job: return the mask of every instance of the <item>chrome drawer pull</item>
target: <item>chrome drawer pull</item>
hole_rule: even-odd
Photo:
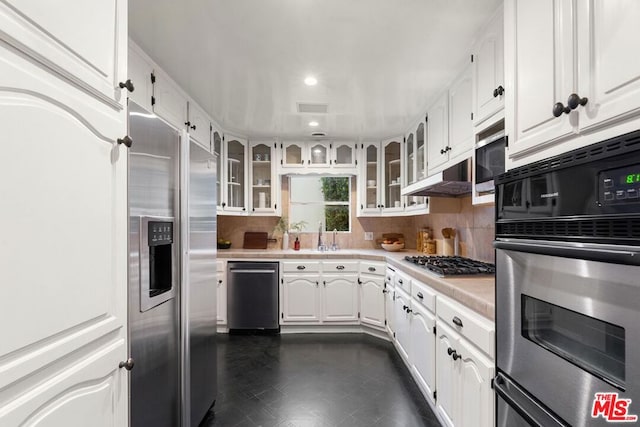
[[[368,271],[373,272],[377,271],[376,270],[376,268],[374,267],[368,267]]]
[[[454,324],[460,327],[463,327],[463,323],[462,323],[461,319],[456,316],[454,316],[452,320]]]
[[[340,265],[336,266],[336,269],[340,270],[344,270],[345,268],[345,266],[343,265]]]
[[[307,267],[303,265],[302,265],[298,265],[297,268],[299,270],[303,270]]]
[[[417,295],[418,298],[422,299],[424,298],[422,293],[420,292],[418,292]]]

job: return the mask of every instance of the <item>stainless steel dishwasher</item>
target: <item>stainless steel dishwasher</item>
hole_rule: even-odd
[[[259,330],[269,332],[279,332],[278,275],[279,264],[275,262],[228,262],[228,281],[229,285],[228,308],[228,323],[230,332],[235,332],[251,330]]]

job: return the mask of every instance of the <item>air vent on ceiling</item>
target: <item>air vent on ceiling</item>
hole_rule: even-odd
[[[311,135],[311,136],[316,137],[325,137],[326,135],[326,133],[324,132],[313,132]]]
[[[304,113],[323,114],[327,114],[328,110],[328,104],[316,103],[303,103],[297,102],[297,109],[298,113]]]

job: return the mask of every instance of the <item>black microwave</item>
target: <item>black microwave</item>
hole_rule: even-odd
[[[475,189],[477,194],[489,194],[495,191],[493,178],[505,172],[505,159],[506,137],[503,129],[499,131],[490,135],[476,143],[475,154]]]

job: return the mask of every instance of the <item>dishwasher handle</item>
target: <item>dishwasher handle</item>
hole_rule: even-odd
[[[276,270],[270,269],[242,269],[230,268],[229,272],[238,273],[261,274],[269,274],[276,273]]]

